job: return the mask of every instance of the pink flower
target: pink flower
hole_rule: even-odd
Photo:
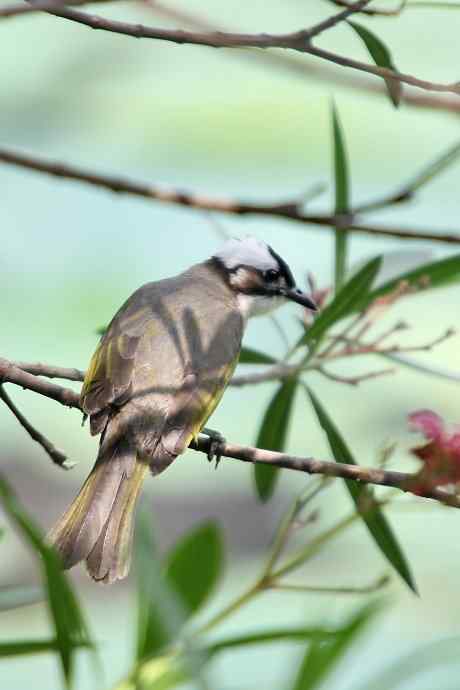
[[[420,482],[418,493],[422,493],[428,488],[449,484],[456,484],[460,482],[460,429],[455,429],[451,431],[446,430],[442,417],[429,410],[420,410],[409,415],[409,424],[413,430],[423,433],[428,442],[424,445],[412,449],[412,453],[425,463],[416,477]]]

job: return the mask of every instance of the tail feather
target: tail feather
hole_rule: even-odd
[[[109,584],[118,579],[123,579],[128,573],[130,568],[134,523],[135,505],[149,465],[138,461],[132,474],[129,479],[125,476],[121,482],[111,511],[95,544],[86,560],[87,570],[93,579]]]
[[[101,451],[96,463],[77,497],[52,530],[48,538],[60,554],[64,568],[69,568],[81,561],[86,560],[89,573],[96,581],[111,582],[126,576],[130,565],[134,509],[137,498],[149,465],[138,460],[135,449],[122,441],[110,449],[101,447]]]

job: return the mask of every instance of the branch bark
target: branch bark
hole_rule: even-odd
[[[345,215],[317,214],[304,214],[298,199],[293,199],[273,204],[249,202],[228,197],[214,197],[173,189],[166,189],[147,183],[139,182],[116,176],[100,174],[64,163],[45,159],[0,148],[0,162],[46,174],[63,179],[68,179],[81,182],[120,194],[129,194],[143,198],[192,208],[242,216],[247,215],[260,215],[293,221],[298,223],[330,228],[343,227],[352,232],[411,240],[421,240],[452,244],[460,244],[460,234],[453,232],[435,232],[419,229],[372,226],[355,222],[355,212]],[[397,199],[396,194],[388,199]]]
[[[307,457],[303,457],[225,442],[213,449],[218,455],[250,463],[259,463],[302,472],[312,475],[314,474],[347,479],[368,484],[397,488],[404,492],[414,493],[414,475],[407,473],[329,462]],[[51,383],[21,369],[4,358],[0,358],[0,383],[10,382],[50,398],[66,406],[81,409],[78,394],[71,390]],[[420,497],[432,499],[452,507],[460,508],[460,498],[441,489],[433,488],[422,495],[415,493]],[[195,451],[209,454],[211,439],[206,436],[199,438],[189,446]],[[57,377],[60,368],[51,367]],[[30,365],[37,368],[45,365]]]
[[[132,37],[167,41],[177,44],[185,44],[221,48],[248,47],[262,49],[274,48],[287,49],[314,56],[326,61],[359,71],[371,74],[382,79],[393,79],[427,91],[460,94],[460,83],[441,83],[420,79],[412,75],[354,60],[313,46],[312,40],[321,33],[343,21],[352,14],[363,10],[370,0],[361,0],[339,13],[311,28],[283,34],[255,33],[240,33],[221,31],[210,32],[166,29],[119,21],[69,8],[46,10],[52,15],[69,20],[96,30],[102,30]],[[11,8],[7,16],[12,16]]]
[[[7,393],[4,389],[3,385],[0,385],[0,398],[10,410],[17,420],[30,436],[35,441],[40,445],[55,464],[66,469],[70,469],[71,465],[68,464],[68,459],[66,455],[52,444],[49,440],[30,423],[13,402]]]

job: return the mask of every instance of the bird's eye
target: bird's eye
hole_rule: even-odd
[[[270,269],[266,271],[265,270],[264,277],[265,281],[268,282],[275,282],[279,277],[279,272],[275,269]]]

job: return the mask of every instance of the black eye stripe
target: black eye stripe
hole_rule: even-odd
[[[280,270],[280,274],[285,278],[286,283],[289,288],[295,287],[295,281],[291,271],[289,267],[283,259],[273,250],[271,246],[268,246],[268,249],[273,258],[277,261]]]

